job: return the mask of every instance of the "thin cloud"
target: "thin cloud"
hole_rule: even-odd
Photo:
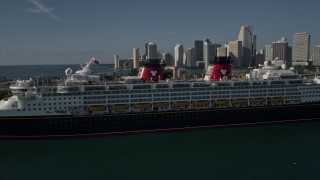
[[[31,3],[36,7],[32,8],[26,8],[27,12],[36,13],[43,13],[48,15],[52,18],[57,21],[61,21],[61,19],[57,16],[52,13],[52,12],[54,9],[55,8],[50,8],[45,6],[44,4],[39,1],[41,0],[29,0],[30,4]]]

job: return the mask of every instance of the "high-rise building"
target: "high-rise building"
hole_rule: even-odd
[[[306,33],[308,32],[303,32],[301,33],[296,33],[293,35],[292,52],[292,64],[293,66],[298,65],[307,65],[309,60],[310,42],[310,34]]]
[[[196,66],[196,60],[197,62],[196,57],[196,49],[194,48],[189,48],[186,52],[186,67],[189,68],[195,68]]]
[[[314,67],[315,66],[320,66],[320,45],[318,45],[314,47],[313,50],[313,54],[312,59]]]
[[[145,43],[145,54],[144,52],[145,57],[147,57],[148,51],[148,44],[150,43]]]
[[[228,52],[227,47],[218,47],[217,50],[217,57],[227,57],[227,50]]]
[[[228,44],[228,50],[230,58],[234,65],[239,66],[237,67],[242,67],[242,42],[237,40],[235,41],[229,41]]]
[[[182,68],[183,66],[183,59],[184,49],[182,44],[176,44],[175,48],[174,49],[175,62],[175,66],[178,68]]]
[[[256,48],[257,40],[257,35],[253,35],[252,50],[252,60],[251,65],[254,66],[256,65],[256,58],[257,52]]]
[[[260,52],[256,54],[256,64],[258,65],[260,65],[258,64],[263,65],[265,60],[265,55],[264,50],[261,50]]]
[[[269,61],[273,60],[273,50],[272,45],[265,45],[265,60]]]
[[[194,46],[196,53],[196,61],[203,61],[203,41],[199,40],[195,40],[194,42]]]
[[[214,56],[213,58],[214,60],[217,55],[217,48],[221,47],[221,44],[216,44],[214,43],[212,44],[213,48],[213,52]]]
[[[164,52],[163,54],[162,52],[162,59],[167,66],[173,66],[174,64],[173,60],[173,56],[169,53],[168,52]]]
[[[252,64],[252,52],[253,54],[252,47],[253,37],[252,32],[253,34],[253,30],[252,26],[248,25],[244,25],[243,27],[242,25],[238,36],[238,41],[242,41],[242,46],[243,50],[242,54],[243,56],[241,65],[244,67],[250,66],[248,65]]]
[[[148,45],[148,50],[147,59],[156,59],[158,58],[157,45],[155,43],[151,43],[151,41]]]
[[[272,46],[273,52],[273,58],[278,60],[276,61],[279,63],[275,64],[279,66],[284,63],[288,65],[290,64],[288,57],[288,40],[287,42],[286,38],[282,37],[279,41],[275,42],[273,42],[273,48]]]
[[[116,54],[114,56],[114,67],[115,69],[119,68],[119,56],[120,55]]]
[[[213,62],[214,58],[215,58],[215,54],[213,53],[215,53],[213,44],[211,43],[209,39],[207,39],[204,41],[203,48],[203,57],[205,69],[207,69],[210,63]]]
[[[137,68],[135,69],[139,68],[139,56],[140,58],[139,52],[139,48],[133,48],[133,68]]]

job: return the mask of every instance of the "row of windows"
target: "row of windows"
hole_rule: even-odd
[[[39,103],[38,106],[46,106],[49,105],[47,106],[56,105],[60,105],[65,104],[63,105],[70,104],[78,104],[76,103],[81,104],[81,102],[74,102],[76,101],[72,102],[71,101],[69,102],[63,102],[55,103],[57,102],[51,103],[46,104],[48,103],[42,103],[44,104]],[[30,106],[32,105],[30,104],[27,104],[27,105],[28,107]],[[33,107],[34,106],[36,106],[36,104],[32,104]]]
[[[104,104],[107,102],[105,100],[102,100],[98,101],[84,101],[83,104]]]
[[[116,100],[108,100],[108,103],[117,103],[124,102],[122,103],[126,102],[129,102],[129,100],[127,99],[120,99]]]
[[[72,97],[74,98],[70,97],[68,98],[64,97],[66,98],[44,98],[43,101],[49,101],[54,100],[52,101],[61,100],[68,100],[66,99],[71,100],[73,100],[71,99],[76,100],[77,98],[77,97]],[[81,99],[81,97],[78,97],[79,98],[77,99]]]
[[[104,99],[107,97],[103,96],[87,96],[82,98],[85,100],[90,99]]]
[[[67,107],[52,107],[54,108],[48,107],[50,108],[41,108],[35,109],[37,108],[30,109],[32,108],[24,109],[17,109],[17,111],[36,111],[41,110],[39,111],[43,110],[45,111],[48,110],[55,110],[60,109],[58,110],[63,109],[65,109],[66,111]]]
[[[108,96],[108,98],[129,98],[129,95],[115,95],[113,96]]]

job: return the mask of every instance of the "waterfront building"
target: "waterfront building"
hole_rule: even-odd
[[[163,54],[162,52],[162,60],[165,62],[166,66],[173,66],[174,64],[173,60],[173,56],[169,53],[168,52],[164,52]]]
[[[202,40],[195,40],[194,42],[194,46],[196,53],[196,61],[203,61],[203,45],[204,45]]]
[[[255,66],[256,64],[257,58],[256,60],[257,56],[256,58],[257,52],[256,48],[257,40],[257,35],[253,35],[252,50],[252,59],[251,66]]]
[[[313,48],[313,52],[312,61],[314,66],[320,66],[320,45],[318,45]]]
[[[229,41],[228,44],[228,50],[230,58],[234,65],[239,66],[237,67],[242,67],[242,42],[237,40],[235,41]]]
[[[178,68],[182,68],[183,66],[183,59],[184,49],[182,44],[176,44],[175,48],[174,49],[175,62],[174,65]]]
[[[148,49],[147,59],[156,59],[158,58],[157,45],[155,43],[151,42],[148,44],[147,50]]]
[[[209,39],[207,39],[204,41],[203,48],[203,56],[204,64],[204,68],[207,69],[209,65],[210,64],[212,63],[215,57],[215,52],[213,44],[211,43]]]
[[[120,55],[116,54],[114,56],[114,68],[117,69],[119,68],[119,56]]]
[[[217,50],[217,57],[227,57],[227,50],[228,52],[227,47],[218,47]]]
[[[272,45],[265,45],[265,60],[269,61],[273,60],[273,49]]]
[[[189,48],[186,52],[186,67],[189,68],[196,68],[196,61],[197,63],[196,56],[196,49],[194,48]]]
[[[139,48],[133,48],[133,68],[138,69],[139,67],[139,56],[140,58],[139,52]]]
[[[238,41],[241,41],[242,43],[242,56],[243,54],[242,63],[242,67],[248,67],[252,62],[252,43],[253,35],[252,37],[253,30],[252,26],[248,25],[244,25],[243,27],[242,25],[238,36]]]
[[[306,32],[302,32],[300,33],[296,33],[293,35],[292,52],[292,64],[293,66],[297,65],[301,65],[303,66],[308,65],[309,58],[310,44],[310,34],[309,34]]]
[[[263,49],[258,53],[256,55],[256,65],[260,65],[258,64],[263,65],[265,61],[265,53]]]
[[[273,53],[273,59],[277,59],[277,63],[276,64],[277,66],[281,66],[284,63],[288,65],[290,64],[290,60],[288,58],[288,50],[289,52],[288,42],[285,37],[282,37],[279,41],[273,42],[273,47],[272,45]]]

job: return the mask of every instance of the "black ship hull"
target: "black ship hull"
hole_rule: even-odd
[[[319,104],[301,104],[297,105],[266,106],[256,107],[228,108],[198,110],[174,111],[160,112],[131,113],[125,114],[115,114],[88,116],[76,116],[21,117],[4,117],[0,118],[0,138],[34,138],[80,136],[91,135],[98,135],[124,133],[137,132],[143,132],[163,130],[172,130],[222,126],[237,125],[243,125],[265,123],[288,122],[299,121],[316,120],[320,119],[320,108]]]

